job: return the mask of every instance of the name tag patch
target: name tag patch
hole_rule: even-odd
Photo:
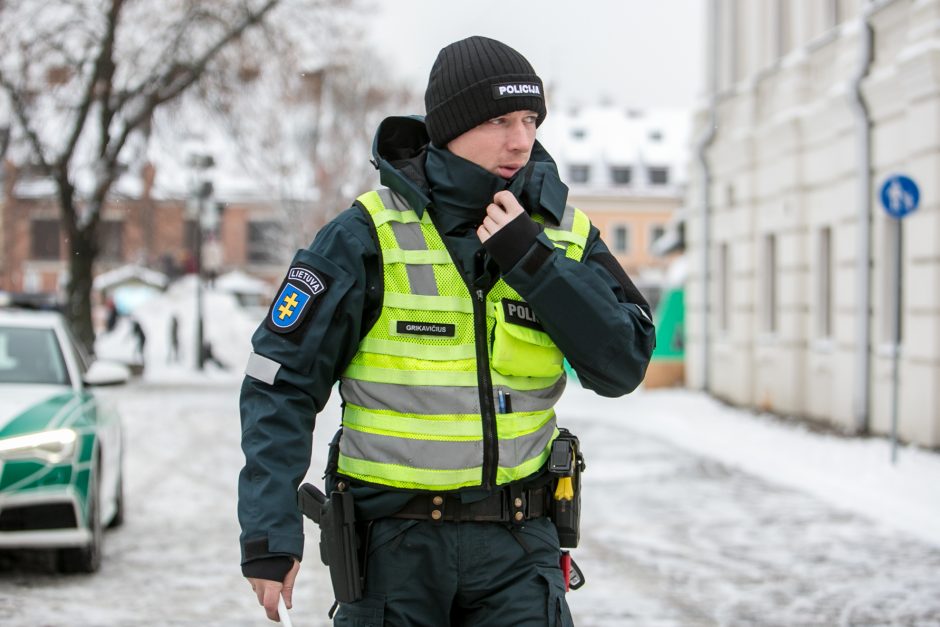
[[[504,318],[507,322],[540,331],[544,331],[544,328],[528,304],[524,302],[506,299],[502,299],[502,303]]]
[[[398,334],[419,335],[425,335],[439,337],[455,337],[456,333],[456,326],[453,324],[433,323],[404,321],[397,321],[396,329]]]
[[[292,266],[289,271],[280,291],[270,310],[268,318],[268,327],[277,333],[289,333],[297,328],[314,308],[313,304],[317,297],[327,290],[327,284],[319,274],[310,268],[302,266]]]

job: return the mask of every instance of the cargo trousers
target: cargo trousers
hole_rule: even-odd
[[[505,523],[483,522],[436,522],[388,518],[373,521],[368,540],[364,597],[355,603],[340,604],[334,617],[334,627],[557,627],[574,627],[565,596],[563,576],[559,566],[560,551],[557,533],[549,518],[535,518],[518,527]]]

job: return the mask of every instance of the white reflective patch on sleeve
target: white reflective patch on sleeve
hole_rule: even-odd
[[[281,366],[278,362],[253,352],[250,356],[246,367],[245,374],[270,385],[274,384],[276,376]]]
[[[634,305],[638,310],[643,317],[652,322],[650,316],[646,313],[644,309],[638,305],[634,304]]]

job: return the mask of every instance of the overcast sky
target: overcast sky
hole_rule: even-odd
[[[641,108],[660,107],[692,107],[702,90],[704,65],[704,0],[467,0],[373,0],[377,8],[368,23],[371,37],[381,56],[388,60],[396,74],[412,83],[423,94],[430,68],[440,48],[452,42],[473,35],[483,35],[504,41],[527,57],[555,97],[565,104],[575,103],[590,104],[606,98],[624,106]]]

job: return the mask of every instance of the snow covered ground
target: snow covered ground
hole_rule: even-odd
[[[558,409],[560,423],[580,435],[587,460],[581,546],[573,552],[588,582],[568,598],[579,627],[602,626],[671,627],[708,625],[761,626],[940,625],[940,455],[903,447],[897,465],[890,464],[888,443],[881,439],[853,439],[818,433],[801,426],[725,406],[700,393],[685,390],[642,391],[618,400],[598,398],[572,382]],[[144,378],[109,392],[123,414],[126,431],[128,512],[125,527],[106,533],[104,566],[96,576],[51,575],[41,556],[5,556],[0,561],[0,625],[270,625],[239,571],[235,506],[237,474],[243,461],[239,447],[238,386],[257,312],[245,315],[223,294],[209,293],[206,302],[218,312],[206,331],[227,371],[211,365],[204,373],[193,373],[186,350],[194,308],[185,286],[179,285],[138,314],[148,336]],[[307,522],[308,544],[294,600],[293,621],[298,627],[330,625],[326,615],[332,601],[326,569],[318,561],[315,528]],[[336,394],[318,421],[310,480],[317,481],[324,462],[326,443],[340,420]],[[166,364],[169,313],[179,314],[182,362]],[[115,357],[128,349],[129,336],[120,328],[98,349]]]

